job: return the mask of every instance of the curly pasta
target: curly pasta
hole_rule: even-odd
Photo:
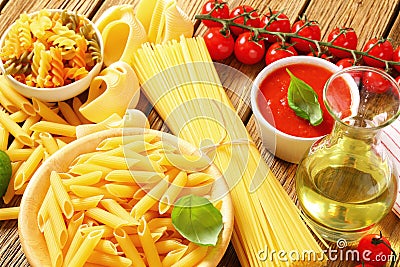
[[[88,75],[93,66],[102,60],[100,45],[93,28],[84,17],[70,11],[56,12],[44,9],[32,15],[23,13],[10,28],[5,38],[4,44],[0,51],[0,57],[3,62],[5,70],[5,74],[11,75],[19,81],[30,86],[46,88],[51,87],[58,87],[71,83]]]

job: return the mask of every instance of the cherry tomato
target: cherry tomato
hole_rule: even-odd
[[[254,40],[254,34],[251,32],[244,32],[238,36],[235,42],[234,51],[236,58],[242,63],[251,65],[261,61],[264,56],[266,50],[264,40]]]
[[[304,20],[299,20],[292,25],[291,32],[293,33],[297,32],[298,35],[307,38],[314,40],[320,41],[321,39],[321,31],[319,25],[315,22],[310,22],[311,24],[307,26],[303,26],[306,24]],[[304,40],[297,38],[291,38],[291,42],[298,51],[304,52],[306,53],[311,51],[310,46],[312,47],[314,51],[318,49],[317,48],[316,45],[312,42]]]
[[[354,59],[350,58],[344,58],[340,60],[335,64],[338,66],[342,69],[347,68],[353,66],[354,66]]]
[[[380,235],[376,234],[368,234],[361,239],[358,245],[357,250],[359,252],[360,260],[369,265],[377,267],[384,266],[390,257],[392,252],[390,248],[390,244],[388,240]]]
[[[260,28],[264,28],[269,31],[278,32],[288,33],[291,31],[291,27],[289,18],[283,13],[279,11],[272,11],[272,15],[270,11],[266,14],[262,16],[260,23]],[[272,43],[276,42],[280,40],[280,38],[274,35],[270,34],[262,34],[262,38],[263,36],[267,42]]]
[[[239,17],[234,20],[235,23],[240,24],[244,24],[248,26],[255,27],[259,27],[260,23],[260,19],[258,13],[255,11],[250,14],[242,16]],[[237,7],[232,10],[230,14],[230,18],[233,18],[245,13],[248,12],[255,10],[253,7],[247,5],[243,5]],[[247,30],[238,27],[232,26],[230,28],[233,34],[237,36],[242,33],[246,31]]]
[[[209,14],[211,11],[211,16],[215,18],[220,18],[225,19],[229,18],[229,8],[227,4],[221,0],[210,0],[205,3],[202,8],[202,14]],[[221,23],[209,20],[203,20],[202,22],[208,27],[222,27]]]
[[[332,44],[336,46],[354,50],[357,48],[357,44],[358,40],[357,36],[355,32],[352,28],[343,28],[345,29],[334,28],[330,33],[328,37],[328,42],[332,42]],[[351,57],[351,53],[349,52],[338,49],[332,48],[328,48],[328,49],[332,55],[341,58]]]
[[[286,43],[282,44],[281,42],[277,42],[273,44],[272,44],[267,51],[265,59],[267,65],[271,64],[271,63],[283,58],[294,56],[298,55],[297,51],[288,43]]]
[[[325,54],[320,54],[319,56],[318,52],[311,52],[306,55],[308,56],[318,57],[324,59],[328,61],[331,61],[329,56]]]
[[[213,60],[221,60],[225,59],[230,56],[233,52],[234,48],[234,40],[231,34],[230,35],[229,31],[225,37],[221,32],[221,28],[217,27],[212,27],[207,30],[204,36],[204,39],[208,50]]]
[[[383,93],[390,89],[391,85],[390,81],[385,78],[377,73],[370,71],[363,74],[363,83],[366,90],[370,92],[377,93]]]
[[[393,61],[400,62],[400,46],[398,46],[394,52],[393,55]],[[399,72],[400,72],[400,65],[393,65],[394,68]]]
[[[368,52],[369,55],[385,60],[392,60],[393,56],[393,48],[392,44],[388,41],[387,40],[381,43],[378,42],[380,42],[377,38],[373,38],[366,43],[363,49],[364,52]],[[384,66],[385,68],[385,63],[371,58],[367,56],[363,56],[364,63],[370,66],[383,68]]]

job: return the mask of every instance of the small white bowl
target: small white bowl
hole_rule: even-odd
[[[54,102],[66,100],[78,95],[84,91],[89,87],[92,80],[95,76],[97,76],[101,69],[103,64],[104,47],[102,38],[101,34],[97,28],[94,23],[85,17],[86,19],[93,28],[99,41],[99,45],[101,49],[101,54],[102,56],[101,61],[96,64],[90,71],[86,77],[64,86],[52,88],[42,88],[32,87],[25,84],[16,80],[12,75],[5,75],[11,87],[24,96],[30,98],[34,97],[40,100],[47,102]],[[11,28],[14,24],[10,25],[2,36],[0,40],[0,50],[3,46],[7,35]],[[64,10],[60,9],[46,9],[52,13],[59,12],[61,13]],[[5,69],[2,61],[0,58],[0,69],[2,73],[5,73]],[[38,14],[38,12],[34,12],[27,15],[32,16]]]
[[[264,148],[266,148],[277,157],[286,161],[293,163],[298,163],[303,157],[313,143],[322,137],[307,138],[290,135],[279,130],[273,125],[267,121],[261,112],[257,102],[257,96],[261,93],[259,87],[265,78],[267,76],[272,72],[282,67],[300,63],[317,65],[327,69],[333,72],[340,70],[340,68],[334,64],[326,60],[317,57],[305,56],[294,56],[292,57],[288,57],[277,61],[267,66],[259,73],[254,81],[251,92],[251,102],[252,110],[255,116],[257,128],[262,140]]]

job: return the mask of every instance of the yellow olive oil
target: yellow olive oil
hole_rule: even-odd
[[[372,152],[364,154],[351,154],[335,147],[325,150],[315,151],[313,155],[304,159],[298,168],[296,175],[296,188],[301,207],[305,215],[309,218],[311,223],[326,239],[335,241],[339,238],[345,238],[349,241],[354,241],[378,222],[389,212],[395,202],[397,186],[395,175],[391,172],[391,168]]]

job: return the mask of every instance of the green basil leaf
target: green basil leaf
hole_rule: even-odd
[[[318,101],[318,96],[312,88],[311,86],[306,83],[302,80],[293,75],[288,69],[286,69],[291,79],[290,84],[288,90],[288,102],[291,109],[295,111],[296,115],[309,121],[311,125],[316,126],[320,124],[323,120],[322,111],[320,105]]]
[[[211,202],[206,198],[194,195],[188,195],[179,199],[175,204],[171,215],[173,224],[177,231],[184,237],[190,241],[199,245],[208,246],[215,246],[218,240],[218,237],[223,227],[222,219],[222,215],[219,210],[215,208]]]

